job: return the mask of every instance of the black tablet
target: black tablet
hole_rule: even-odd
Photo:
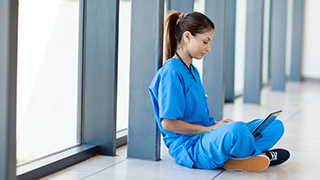
[[[254,134],[255,139],[259,139],[261,137],[261,133],[272,121],[276,119],[278,115],[282,112],[282,110],[278,110],[278,111],[273,112],[268,115],[267,118],[263,119],[265,120],[261,122],[252,132],[253,136]]]

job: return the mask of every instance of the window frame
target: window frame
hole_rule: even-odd
[[[122,132],[116,133],[116,123],[117,71],[118,37],[119,9],[119,0],[113,1],[104,0],[100,1],[79,0],[79,64],[78,107],[78,114],[77,127],[78,131],[77,140],[80,144],[66,149],[16,166],[16,154],[15,150],[16,146],[9,146],[3,143],[8,143],[9,139],[15,139],[15,128],[11,128],[4,132],[8,134],[5,141],[0,144],[8,150],[0,154],[5,156],[10,155],[8,158],[9,163],[4,165],[4,175],[10,179],[35,179],[40,178],[85,160],[97,154],[108,155],[112,156],[115,155],[116,147],[125,144],[127,135]],[[13,40],[17,38],[18,16],[18,0],[5,0],[0,3],[3,8],[5,13],[9,13],[10,17],[0,18],[0,21],[9,22],[13,24],[11,28],[16,31],[0,33],[0,38],[7,36]],[[8,75],[0,78],[2,84],[2,80],[11,82],[9,88],[15,90],[17,65],[16,66],[17,59],[16,55],[12,55],[4,62],[6,66],[2,67],[7,68],[10,64]],[[11,91],[6,94],[10,95],[6,106],[13,105],[16,107],[15,101],[16,91]],[[16,116],[1,120],[1,122],[14,124],[15,127]],[[17,45],[5,44],[5,47],[9,47],[11,51],[17,52]],[[102,37],[106,34],[113,34],[113,39]],[[96,109],[102,105],[106,112],[100,113],[101,109]],[[99,17],[99,23],[95,22],[91,23],[96,17]],[[97,44],[105,49],[97,49],[96,44]],[[104,65],[105,69],[101,68],[100,64]],[[105,76],[98,76],[106,72]],[[93,80],[100,83],[91,83]],[[16,110],[11,109],[15,115]],[[100,24],[102,19],[105,24]],[[99,89],[98,94],[95,90]],[[3,92],[1,87],[0,92]],[[1,115],[4,112],[0,111]],[[99,114],[95,117],[98,112]]]

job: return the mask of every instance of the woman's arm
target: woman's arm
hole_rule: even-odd
[[[234,121],[228,118],[223,120],[222,120],[214,125],[212,126],[207,126],[197,125],[189,123],[183,121],[178,119],[174,120],[170,119],[162,119],[161,123],[163,129],[169,131],[181,134],[201,134],[205,132],[209,132],[212,129],[214,129],[222,125],[223,124]]]

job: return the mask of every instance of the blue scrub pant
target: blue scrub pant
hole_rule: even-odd
[[[275,120],[261,133],[262,137],[256,141],[250,132],[258,126],[263,119],[257,119],[246,123],[242,122],[232,122],[221,125],[220,127],[200,135],[200,137],[197,142],[188,148],[188,153],[191,158],[194,162],[194,167],[204,169],[214,169],[222,167],[225,161],[232,157],[243,158],[251,156],[261,155],[263,151],[266,151],[273,147],[279,140],[282,136],[284,132],[284,128],[283,123],[279,120]]]

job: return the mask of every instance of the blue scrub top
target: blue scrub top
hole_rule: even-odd
[[[178,119],[189,123],[207,126],[211,126],[215,124],[213,117],[209,115],[208,107],[204,89],[202,85],[198,70],[191,64],[195,68],[191,68],[194,77],[189,70],[181,60],[174,58],[172,58],[167,60],[161,68],[157,72],[149,88],[149,90],[158,126],[163,136],[164,143],[168,147],[170,155],[175,159],[177,163],[191,168],[194,164],[187,152],[188,148],[196,142],[200,137],[200,135],[185,135],[163,130],[161,123],[161,118],[177,120]]]

